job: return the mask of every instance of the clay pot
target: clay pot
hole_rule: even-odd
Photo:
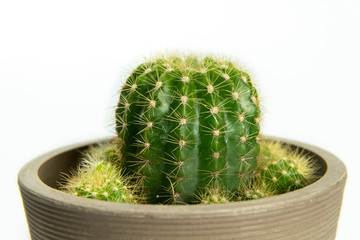
[[[69,146],[52,151],[33,160],[23,167],[19,173],[18,180],[32,240],[45,239],[62,239],[66,240],[93,239],[99,240],[132,239],[195,239],[218,240],[222,239],[271,240],[292,239],[297,240],[304,239],[308,240],[335,239],[339,216],[347,174],[345,166],[337,157],[326,151],[314,146],[294,141],[268,137],[268,139],[276,139],[302,150],[313,157],[321,167],[319,172],[320,178],[312,184],[301,189],[289,193],[261,199],[234,203],[210,205],[158,205],[122,204],[78,197],[57,190],[57,182],[61,180],[58,173],[67,172],[78,164],[79,150],[85,150],[89,145],[97,143],[93,141]]]

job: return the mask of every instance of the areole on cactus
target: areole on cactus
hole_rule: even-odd
[[[191,203],[195,196],[210,187],[218,187],[229,192],[235,192],[240,188],[249,184],[254,176],[254,171],[257,167],[259,124],[260,113],[258,93],[248,74],[229,61],[206,57],[201,59],[193,56],[182,57],[171,56],[158,58],[140,65],[134,70],[122,89],[116,111],[116,130],[118,137],[118,149],[120,157],[119,163],[141,188],[149,203]]]

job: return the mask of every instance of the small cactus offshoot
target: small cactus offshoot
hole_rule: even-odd
[[[215,204],[228,203],[232,201],[233,196],[230,194],[225,190],[218,187],[209,187],[211,188],[206,188],[200,195],[195,197],[195,198],[199,204]]]
[[[121,174],[120,169],[114,166],[113,162],[116,161],[115,148],[112,144],[108,143],[91,147],[84,155],[81,164],[78,168],[77,171],[69,175],[65,175],[65,183],[62,184],[61,188],[67,192],[74,195],[92,199],[96,199],[114,202],[127,203],[135,203],[139,201],[140,197],[136,197],[133,187],[130,187],[129,180]]]
[[[267,197],[272,196],[275,194],[275,191],[268,185],[260,179],[257,180],[257,181],[250,186],[240,189],[239,192],[238,196],[237,201],[240,201],[253,200]]]
[[[253,200],[267,197],[295,190],[303,187],[313,182],[317,177],[316,173],[318,169],[318,167],[311,159],[303,153],[293,149],[289,146],[277,141],[260,140],[260,152],[258,164],[257,173],[252,183],[239,189],[236,199],[220,189],[209,189],[202,195],[200,202],[204,204],[219,203],[224,203],[228,202]],[[218,196],[222,196],[222,200],[218,201]],[[212,196],[215,196],[215,200],[212,200]]]
[[[313,163],[308,156],[290,148],[290,146],[284,145],[277,141],[262,141],[261,145],[260,158],[258,169],[260,175],[260,179],[279,194],[295,190],[304,187],[316,179],[316,173],[319,167]]]

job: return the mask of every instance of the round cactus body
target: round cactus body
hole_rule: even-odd
[[[142,64],[134,70],[122,89],[116,111],[116,130],[118,137],[118,146],[121,157],[121,163],[128,172],[132,174],[142,188],[148,202],[152,203],[163,202],[188,203],[202,190],[211,186],[218,186],[223,188],[227,191],[235,191],[246,184],[253,176],[253,172],[257,166],[259,123],[260,113],[258,95],[247,73],[240,70],[232,62],[217,60],[209,57],[201,59],[191,56],[184,58],[175,57],[161,58]]]

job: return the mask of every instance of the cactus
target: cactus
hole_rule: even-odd
[[[139,202],[140,198],[135,196],[134,191],[134,187],[130,187],[129,183],[129,179],[123,176],[117,167],[113,163],[118,158],[113,144],[107,143],[92,147],[85,153],[80,166],[77,171],[69,175],[63,175],[64,182],[60,188],[64,191],[74,195],[92,199],[97,199],[107,201],[125,203],[134,203]]]
[[[216,204],[227,203],[231,202],[233,197],[232,194],[225,191],[219,187],[211,187],[204,189],[204,190],[200,195],[195,197],[197,203],[202,204]]]
[[[199,58],[192,56],[182,57],[171,56],[158,58],[140,65],[134,70],[122,89],[116,111],[116,130],[118,137],[118,149],[121,159],[118,163],[125,169],[142,188],[148,203],[155,203],[190,203],[195,195],[210,186],[218,186],[230,192],[234,192],[249,183],[257,166],[259,123],[260,114],[258,94],[248,74],[228,60],[220,60],[209,57]]]
[[[262,179],[258,179],[257,181],[250,186],[247,186],[239,190],[237,201],[241,201],[252,200],[263,198],[275,195],[275,192],[270,185],[267,185],[266,182],[262,181]]]
[[[283,146],[280,142],[274,141],[263,141],[261,144],[260,158],[259,163],[259,170],[260,178],[279,194],[295,190],[303,187],[314,181],[316,178],[316,174],[318,167],[309,157],[302,153],[300,153],[296,150],[292,150],[289,146]]]

